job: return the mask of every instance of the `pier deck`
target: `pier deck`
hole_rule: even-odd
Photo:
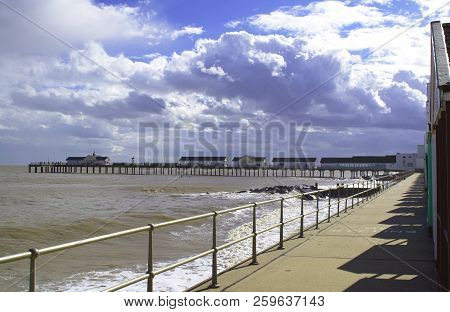
[[[210,176],[245,177],[303,177],[326,178],[359,178],[365,176],[376,176],[385,175],[391,172],[396,172],[399,170],[388,169],[362,168],[302,168],[287,168],[265,167],[258,168],[244,167],[193,167],[179,166],[175,164],[151,164],[141,163],[137,164],[129,163],[115,163],[111,165],[73,165],[62,163],[49,163],[41,162],[28,164],[28,173],[55,174],[94,174],[145,175]]]
[[[333,222],[319,230],[309,232],[305,238],[296,238],[286,242],[284,250],[272,250],[258,257],[259,265],[251,265],[245,263],[220,275],[218,280],[221,287],[213,289],[208,288],[208,282],[191,289],[197,291],[438,291],[437,278],[431,237],[426,226],[426,212],[422,176],[416,173],[366,204],[356,208],[345,216],[340,218],[334,218]]]

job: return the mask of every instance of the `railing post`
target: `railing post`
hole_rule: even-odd
[[[365,199],[365,195],[364,191],[363,192],[362,190],[361,199],[360,197],[360,202],[363,203]],[[360,184],[362,184],[362,189],[365,190],[365,181],[364,181]]]
[[[212,256],[212,271],[211,288],[215,288],[219,287],[218,280],[217,258],[217,252],[218,254],[217,245],[217,218],[218,214],[215,210],[214,213],[213,218],[212,239],[212,249],[214,250]]]
[[[284,199],[285,198],[281,197],[280,206],[280,229],[279,236],[280,234],[279,241],[279,245],[278,249],[284,249],[283,243],[284,241]]]
[[[147,274],[149,274],[149,276],[147,282],[147,292],[153,292],[153,282],[154,278],[153,265],[153,238],[154,226],[153,224],[149,224],[150,227],[149,232],[148,253],[148,269]]]
[[[338,198],[337,207],[337,217],[339,217],[340,213],[340,187],[338,182],[337,187],[337,200]]]
[[[359,205],[360,199],[359,198],[360,194],[359,196],[360,191],[359,193],[360,185],[359,187],[360,182],[358,182],[357,185],[357,198],[356,196],[357,202],[358,207]]]
[[[328,194],[329,195],[328,198],[328,215],[327,222],[330,222],[331,214],[331,189],[332,189],[330,186]]]
[[[363,203],[366,199],[367,194],[366,192],[368,188],[368,183],[370,183],[366,180],[362,182],[364,191],[363,192]]]
[[[30,267],[29,286],[29,292],[35,292],[36,288],[36,260],[39,255],[39,250],[35,248],[33,248],[28,251],[31,253],[30,262]]]
[[[345,206],[344,211],[345,213],[347,212],[347,208],[348,192],[348,183],[345,187]]]
[[[252,260],[251,264],[253,265],[257,265],[258,264],[257,257],[257,236],[256,217],[256,209],[257,205],[255,202],[253,205],[253,227],[252,232],[253,236],[252,243]]]
[[[318,229],[319,217],[319,193],[318,191],[316,198],[317,198],[316,201],[316,224],[315,228]]]
[[[354,186],[354,182],[352,185],[352,190],[351,205],[352,210],[354,207],[354,193],[355,195]]]
[[[367,189],[366,197],[366,201],[370,200],[369,199],[370,189],[369,185],[369,181],[367,181],[366,184],[366,191]]]
[[[300,233],[299,237],[302,238],[304,237],[304,202],[303,195],[301,195],[301,220],[300,229]]]

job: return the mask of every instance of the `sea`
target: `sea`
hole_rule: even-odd
[[[356,183],[358,180],[290,177],[233,177],[138,175],[28,173],[27,166],[0,166],[0,257],[26,251],[32,248],[41,248],[161,222],[169,221],[246,204],[281,197],[277,194],[247,192],[252,189],[278,185],[293,185],[310,186],[318,183],[319,188],[327,188],[338,183]],[[148,233],[139,233],[37,257],[37,291],[101,291],[146,273],[148,252]],[[157,229],[154,238],[154,267],[159,269],[210,249],[212,242],[212,224],[210,218]],[[211,255],[156,276],[154,281],[155,291],[182,291],[210,277],[211,271]],[[251,208],[218,216],[218,245],[224,244],[251,233],[252,227]],[[13,263],[0,264],[0,291],[28,291],[29,260],[21,260]],[[223,271],[251,255],[251,238],[218,252],[219,271]],[[257,212],[257,228],[262,230],[279,222],[279,203],[263,205]],[[276,243],[279,237],[278,228],[258,236],[258,250],[262,250]],[[300,215],[300,202],[297,198],[284,201],[284,216],[286,220]],[[291,223],[285,227],[286,236],[299,230],[299,221]],[[122,291],[146,291],[145,281],[126,288]],[[312,211],[315,200],[305,201],[305,212]],[[315,216],[311,215],[305,218],[305,225],[315,223]],[[325,198],[319,200],[321,207],[329,201]],[[326,218],[326,209],[321,212],[320,219]]]

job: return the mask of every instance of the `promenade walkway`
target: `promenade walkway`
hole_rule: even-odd
[[[272,250],[257,257],[260,265],[249,265],[245,263],[219,276],[220,288],[208,289],[208,282],[193,289],[195,291],[438,291],[436,272],[431,238],[426,226],[426,212],[422,178],[421,174],[414,174],[377,197],[328,223],[322,224],[320,230],[308,231],[303,239],[296,238],[285,242],[285,250]]]

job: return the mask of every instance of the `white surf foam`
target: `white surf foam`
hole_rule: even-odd
[[[72,275],[63,282],[51,283],[40,286],[40,290],[47,291],[101,291],[146,273],[146,264],[131,266],[127,268],[99,271],[84,272]],[[155,291],[182,291],[210,277],[211,273],[211,256],[207,256],[175,269],[164,273],[155,277]],[[221,218],[225,231],[220,234],[226,237],[225,241],[230,242],[253,232],[251,218],[246,220],[242,217],[248,217],[248,211],[238,211],[231,214],[226,218]],[[251,255],[251,238],[219,252],[218,259],[218,270],[223,271],[240,262]],[[267,228],[279,222],[279,203],[270,206],[258,208],[257,230]],[[277,229],[258,235],[257,247],[258,251],[265,249],[277,243],[279,239],[279,230]],[[300,215],[300,199],[285,200],[284,211],[284,219],[288,220]],[[196,233],[203,232],[210,232],[210,225],[206,224],[202,227],[187,227],[181,232],[170,232],[179,239],[190,237],[186,233],[192,231]],[[284,231],[286,237],[299,231],[300,219],[285,225]],[[127,287],[122,291],[146,291],[146,281]],[[304,201],[304,213],[312,212],[315,207],[315,201]],[[315,223],[315,213],[305,217],[305,227]],[[161,262],[154,265],[157,269],[173,264],[173,262]],[[319,219],[324,220],[329,212],[325,208],[319,214]],[[336,212],[336,200],[332,200],[331,214]],[[320,207],[326,207],[328,199],[320,199]]]

